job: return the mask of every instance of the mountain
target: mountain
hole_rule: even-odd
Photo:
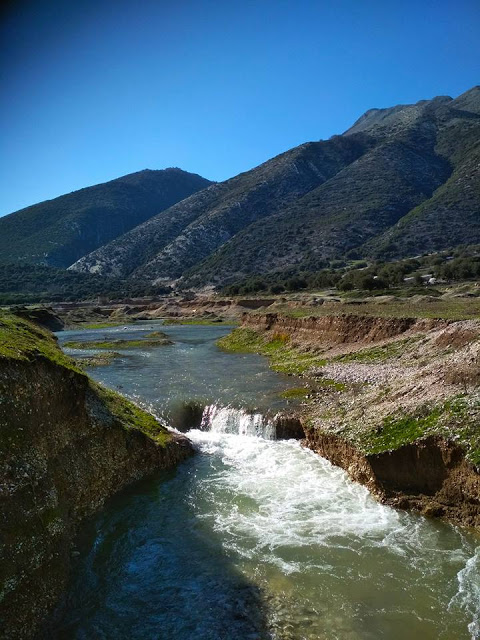
[[[175,203],[208,186],[211,182],[195,174],[185,172],[175,167],[158,171],[146,170],[124,176],[108,182],[89,187],[34,205],[0,218],[0,260],[5,263],[12,262],[43,264],[59,267],[67,267],[86,254],[107,243]]]
[[[213,185],[167,209],[76,262],[70,269],[153,282],[180,282],[188,286],[221,285],[252,275],[294,268],[312,270],[326,266],[330,261],[353,254],[358,257],[392,259],[445,249],[462,244],[480,243],[480,183],[479,179],[480,135],[480,87],[475,87],[455,99],[443,96],[409,105],[369,110],[344,133],[328,140],[303,144],[227,181]]]
[[[343,168],[361,156],[365,150],[364,136],[353,136],[349,138],[337,138],[329,141],[304,144],[274,158],[256,168],[224,182],[215,184],[163,212],[77,262],[72,268],[79,271],[95,271],[106,275],[142,277],[152,280],[163,277],[170,279],[180,277],[184,271],[213,253],[243,229],[258,220],[271,216],[280,208],[294,202],[317,186],[327,181]]]

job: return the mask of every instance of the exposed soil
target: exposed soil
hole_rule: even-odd
[[[317,354],[323,366],[313,366],[304,373],[316,391],[300,408],[306,435],[306,445],[348,471],[352,478],[367,485],[381,500],[396,507],[417,509],[423,513],[442,517],[469,526],[480,527],[480,388],[480,320],[459,321],[409,318],[379,318],[350,315],[294,318],[273,313],[244,315],[241,326],[259,333],[264,340],[281,340],[295,351]]]

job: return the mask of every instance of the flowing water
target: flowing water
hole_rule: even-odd
[[[113,499],[99,516],[83,528],[80,544],[81,553],[65,606],[60,610],[53,637],[68,639],[194,640],[313,639],[363,640],[420,638],[427,640],[480,639],[480,538],[471,532],[416,515],[396,511],[375,502],[364,488],[350,481],[344,472],[293,441],[272,441],[270,421],[242,408],[282,406],[277,392],[295,382],[272,373],[262,358],[221,353],[213,341],[227,329],[221,327],[165,327],[175,341],[175,345],[127,354],[106,367],[94,369],[92,375],[166,416],[179,401],[195,397],[211,404],[204,411],[201,429],[187,433],[200,453],[172,472],[164,472],[141,482]],[[96,338],[110,332],[68,332],[60,340]],[[147,331],[148,327],[136,327],[123,332]]]

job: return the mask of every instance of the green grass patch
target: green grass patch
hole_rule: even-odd
[[[336,381],[337,380],[326,378],[320,378],[316,383],[319,387],[324,388],[330,389],[336,391],[344,391],[348,388],[344,383]]]
[[[376,346],[351,353],[334,357],[332,361],[342,362],[346,363],[350,362],[369,363],[380,363],[391,359],[400,357],[410,345],[418,341],[421,337],[414,337],[393,342],[380,346]]]
[[[433,318],[459,320],[473,318],[480,318],[480,298],[438,298],[436,299],[413,300],[375,301],[368,301],[357,304],[353,303],[348,304],[329,302],[314,308],[310,306],[291,308],[287,305],[277,307],[277,311],[287,316],[296,318],[309,317],[337,316],[343,314],[348,314],[362,316],[387,317],[403,318],[407,317],[420,318]]]
[[[120,339],[108,341],[70,341],[63,344],[64,348],[75,349],[92,349],[107,350],[111,351],[117,349],[130,349],[163,346],[173,344],[167,336],[154,338],[134,340],[124,340]]]
[[[413,442],[427,433],[437,426],[439,419],[443,412],[443,408],[439,407],[432,410],[431,412],[424,416],[407,415],[403,416],[389,416],[383,420],[382,426],[373,431],[365,435],[363,441],[364,449],[367,454],[375,454],[396,449],[400,447]]]
[[[467,395],[463,395],[446,402],[444,406],[445,410],[445,426],[443,430],[453,432],[458,442],[464,446],[467,452],[467,459],[480,470],[480,398]]]
[[[359,444],[366,454],[376,454],[397,449],[429,435],[437,435],[456,442],[465,449],[467,460],[480,469],[480,398],[464,395],[453,398],[439,405],[432,407],[426,405],[419,408],[415,414],[405,415],[391,415],[384,419],[381,426],[360,436]]]
[[[219,347],[229,352],[246,353],[256,353],[269,357],[270,365],[276,371],[287,374],[298,375],[306,372],[314,367],[326,365],[326,360],[317,355],[298,351],[289,345],[289,335],[284,333],[262,334],[250,329],[240,327],[216,342]]]
[[[30,361],[42,356],[56,364],[75,371],[81,373],[73,360],[61,351],[54,336],[47,330],[27,320],[8,312],[0,312],[0,358]]]
[[[137,430],[142,432],[151,438],[158,444],[163,447],[171,440],[172,435],[167,428],[157,421],[155,417],[134,404],[122,396],[90,380],[90,384],[94,392],[99,396],[113,416],[118,419],[126,430]]]

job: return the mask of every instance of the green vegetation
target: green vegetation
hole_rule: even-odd
[[[315,354],[300,352],[290,346],[288,334],[277,333],[272,336],[264,336],[251,329],[237,328],[233,332],[217,341],[218,346],[228,351],[242,353],[258,353],[269,358],[271,367],[278,372],[295,375],[301,374],[316,366],[322,366],[327,362]]]
[[[475,467],[480,468],[480,431],[478,427],[480,415],[480,398],[466,395],[460,395],[446,401],[440,405],[432,406],[427,404],[420,407],[412,414],[394,414],[387,417],[382,421],[382,425],[376,429],[365,432],[354,438],[366,454],[375,454],[393,450],[427,436],[432,435],[442,436],[448,440],[453,439],[465,449],[467,458]]]
[[[80,371],[72,359],[63,353],[58,347],[56,340],[50,332],[27,320],[18,317],[11,313],[5,312],[0,312],[0,358],[28,361],[42,357],[56,364],[80,373]]]
[[[480,318],[480,299],[465,297],[456,298],[426,299],[419,298],[408,300],[389,300],[385,302],[379,302],[369,301],[364,303],[354,302],[348,304],[336,303],[328,303],[314,307],[308,306],[292,308],[287,305],[278,305],[276,310],[283,315],[296,318],[309,317],[336,316],[344,314],[363,316],[404,318],[408,317],[459,320],[473,318]]]
[[[397,416],[389,416],[384,419],[381,427],[364,435],[362,443],[366,453],[371,454],[379,453],[399,448],[399,447],[413,442],[419,438],[425,435],[428,431],[437,426],[438,420],[443,411],[443,408],[435,408],[425,415]]]
[[[90,385],[94,392],[102,399],[109,410],[121,423],[126,430],[137,430],[142,432],[151,438],[159,445],[163,447],[171,440],[172,436],[170,432],[161,424],[157,420],[154,416],[138,407],[122,396],[90,380]]]
[[[19,318],[12,314],[0,312],[0,359],[27,361],[42,358],[76,373],[86,379],[85,375],[78,367],[73,360],[62,352],[52,334],[27,320]],[[137,429],[154,439],[159,445],[164,446],[170,440],[171,436],[167,429],[158,423],[154,417],[136,406],[121,396],[107,389],[88,379],[88,383],[94,392],[103,400],[110,411],[122,424],[127,429]]]
[[[7,305],[43,302],[50,302],[90,300],[100,297],[108,300],[124,298],[162,295],[171,292],[171,287],[158,286],[114,278],[107,278],[87,273],[79,273],[42,265],[18,264],[5,264],[0,261],[0,304]]]
[[[0,253],[4,262],[23,262],[33,264],[46,264],[59,267],[67,267],[83,256],[197,191],[207,186],[211,183],[197,175],[174,168],[161,171],[141,171],[101,184],[79,190],[26,208],[0,219]]]
[[[376,346],[351,353],[334,357],[332,361],[342,362],[346,363],[349,362],[372,363],[370,364],[380,363],[403,355],[408,347],[418,341],[420,337],[416,336],[409,338],[400,340],[379,346]]]
[[[172,344],[172,341],[164,334],[158,331],[159,337],[153,337],[150,339],[127,340],[119,339],[108,341],[71,341],[64,343],[64,348],[75,349],[99,349],[103,350],[126,349],[152,347],[163,346]]]
[[[353,295],[358,297],[387,295],[401,297],[422,294],[432,296],[440,295],[437,286],[426,286],[429,279],[433,276],[437,283],[450,283],[479,280],[480,276],[480,245],[465,245],[419,257],[388,262],[377,260],[358,260],[347,256],[351,254],[358,255],[353,251],[342,258],[325,261],[325,268],[317,271],[308,271],[299,266],[280,271],[275,271],[259,276],[252,276],[224,287],[221,291],[224,295],[243,295],[292,293],[302,291],[316,291],[335,288],[345,299]]]
[[[320,378],[317,382],[318,387],[342,392],[346,390],[347,388],[346,384],[337,381],[333,379],[325,378]]]

